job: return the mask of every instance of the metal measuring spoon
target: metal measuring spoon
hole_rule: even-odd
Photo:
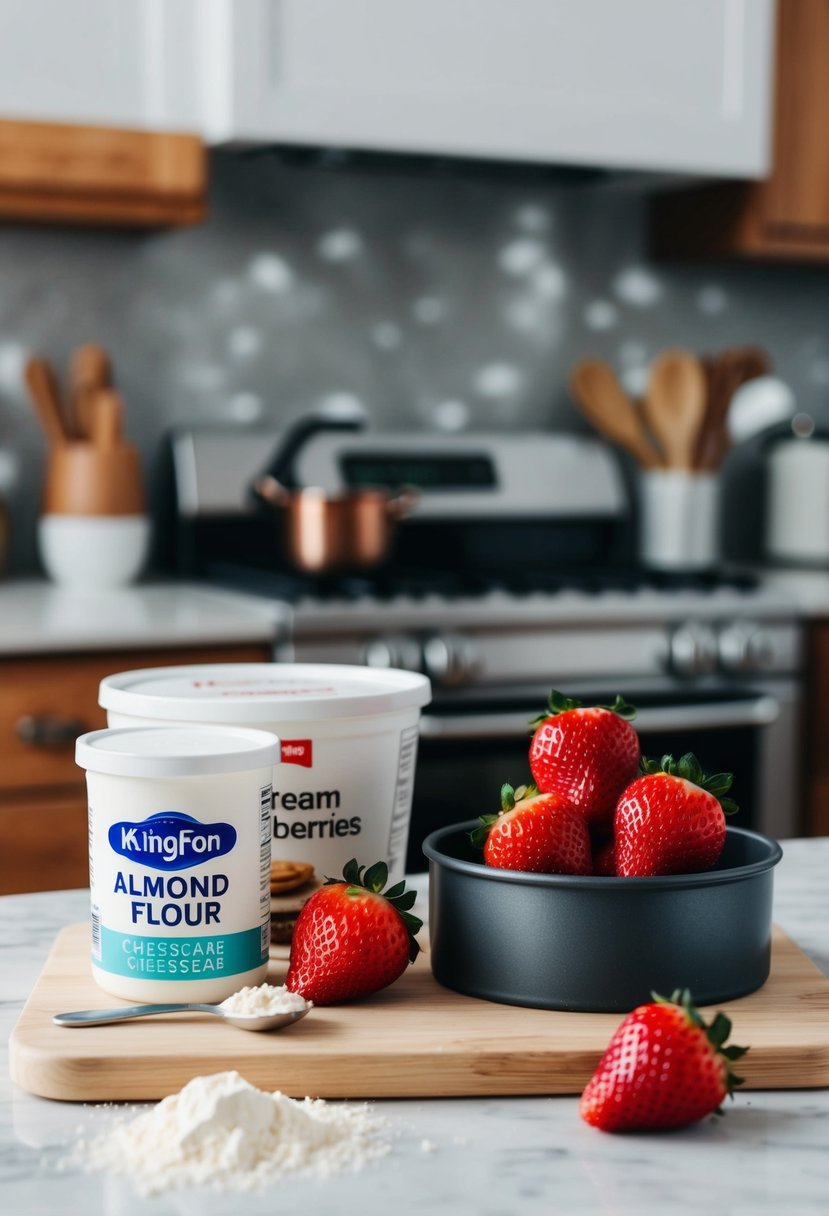
[[[60,1026],[77,1027],[104,1025],[144,1017],[168,1013],[197,1012],[212,1014],[243,1030],[264,1032],[282,1029],[302,1019],[313,1006],[309,1002],[304,1009],[268,1015],[252,1015],[230,1014],[219,1005],[192,1003],[177,1004],[149,1004],[111,1009],[86,1010],[60,1013],[53,1016],[53,1023]]]

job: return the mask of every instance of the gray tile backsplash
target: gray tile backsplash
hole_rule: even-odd
[[[16,574],[37,570],[34,537],[44,446],[20,380],[26,353],[41,350],[63,367],[72,346],[95,339],[110,349],[128,408],[128,430],[141,446],[152,475],[164,430],[178,424],[284,422],[334,397],[357,398],[380,429],[584,428],[564,389],[567,369],[577,357],[594,352],[612,360],[633,392],[641,390],[648,361],[663,346],[679,343],[704,352],[745,340],[765,344],[804,408],[829,423],[829,269],[726,265],[684,267],[648,264],[645,249],[645,198],[631,187],[572,188],[422,176],[286,168],[270,156],[216,156],[212,218],[199,230],[148,235],[5,226],[0,234],[0,474],[14,463],[18,479],[9,494],[14,526],[11,568]],[[756,552],[756,528],[745,505],[757,495],[757,463],[738,453],[729,460],[728,516],[731,552]]]

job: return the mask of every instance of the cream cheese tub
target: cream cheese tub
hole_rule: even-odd
[[[76,742],[76,762],[87,772],[93,976],[108,993],[142,1002],[218,1002],[242,988],[260,984],[266,976],[270,929],[270,844],[272,775],[280,741],[271,733],[254,729],[201,727],[104,729],[83,735]]]
[[[272,856],[279,861],[312,864],[317,880],[338,875],[351,857],[368,866],[381,859],[388,864],[392,882],[403,878],[418,742],[420,709],[432,698],[428,679],[416,673],[345,665],[263,664],[189,666],[133,671],[107,677],[100,685],[100,704],[106,709],[110,726],[218,723],[269,730],[281,738],[281,762],[273,772]]]

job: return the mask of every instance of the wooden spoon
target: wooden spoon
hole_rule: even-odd
[[[719,467],[732,443],[727,420],[732,399],[739,388],[751,380],[768,374],[771,369],[771,360],[767,352],[757,346],[731,347],[712,358],[709,385],[709,399],[704,419],[698,436],[694,459],[694,467],[701,470],[712,470]]]
[[[88,431],[94,447],[100,450],[111,450],[121,442],[124,409],[123,400],[119,392],[113,389],[101,388],[89,394],[86,404],[88,412]]]
[[[655,468],[663,465],[662,457],[650,441],[634,404],[625,392],[611,366],[600,359],[585,359],[576,364],[570,372],[569,383],[571,394],[584,415],[600,433],[631,453],[643,468]]]
[[[97,344],[90,343],[77,348],[71,355],[69,367],[69,399],[74,430],[80,438],[90,438],[92,434],[91,399],[98,389],[111,389],[113,382],[112,363],[106,351]]]
[[[49,442],[55,445],[61,445],[67,442],[68,436],[62,413],[59,391],[56,376],[50,363],[43,358],[35,357],[28,360],[25,370],[25,380],[40,422]]]
[[[657,356],[652,363],[644,405],[645,416],[649,426],[666,455],[668,467],[689,470],[693,467],[696,444],[705,413],[707,400],[707,389],[705,372],[701,363],[691,352],[679,349],[670,349]]]

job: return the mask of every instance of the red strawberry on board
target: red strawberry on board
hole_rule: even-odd
[[[732,785],[732,774],[720,773],[706,778],[694,754],[688,753],[677,762],[670,756],[663,756],[661,761],[642,760],[643,774],[620,795],[615,815],[616,865],[618,876],[633,877],[706,871],[713,867],[722,850],[726,835],[726,815],[736,812],[738,805],[725,795]]]
[[[636,777],[640,756],[639,739],[630,721],[635,715],[635,708],[618,696],[612,707],[583,707],[581,703],[553,690],[550,695],[547,710],[531,723],[536,727],[530,744],[529,759],[533,780],[540,791],[557,793],[582,810],[590,827],[610,828],[614,811],[620,793]]]
[[[303,906],[294,929],[286,987],[318,1005],[325,1005],[355,1000],[376,992],[394,982],[417,956],[420,948],[414,937],[423,923],[410,914],[417,892],[405,890],[405,882],[398,882],[383,894],[388,875],[387,865],[380,861],[366,870],[353,859],[345,865],[342,880],[327,878],[325,883]]]
[[[724,1045],[731,1031],[731,1021],[719,1012],[708,1025],[691,1003],[689,991],[675,992],[670,1001],[655,995],[654,1002],[634,1009],[619,1025],[580,1100],[580,1115],[587,1123],[608,1132],[659,1130],[683,1127],[713,1113],[722,1114],[721,1103],[743,1080],[732,1073],[730,1063],[744,1055],[748,1048]]]
[[[481,827],[470,833],[473,844],[484,849],[484,863],[497,868],[533,872],[567,874],[592,874],[592,865],[589,833],[583,814],[558,794],[539,794],[534,786],[514,788],[506,783],[501,790],[501,814],[481,816]]]

